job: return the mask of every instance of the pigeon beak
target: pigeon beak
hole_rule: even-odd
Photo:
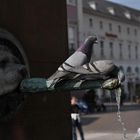
[[[97,44],[98,42],[98,40],[96,36],[94,38],[94,43]]]
[[[97,38],[94,43],[97,44],[98,44]]]

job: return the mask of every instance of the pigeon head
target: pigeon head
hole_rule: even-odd
[[[97,37],[95,36],[90,36],[86,38],[84,42],[77,51],[81,51],[82,53],[86,54],[87,58],[90,60],[92,52],[92,48],[95,43],[97,43]]]

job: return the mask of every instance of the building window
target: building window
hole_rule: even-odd
[[[132,71],[131,67],[129,66],[128,65],[127,72],[129,75]]]
[[[74,50],[75,47],[75,44],[73,43],[69,43],[69,55],[73,54],[75,52],[75,48]]]
[[[138,75],[139,73],[139,68],[137,67],[136,66],[135,71]]]
[[[115,11],[113,7],[108,7],[108,9],[107,7],[108,11],[111,15],[115,15]]]
[[[130,29],[131,28],[127,27],[127,34],[130,34]]]
[[[135,79],[136,83],[139,83],[139,77],[136,77]]]
[[[135,46],[135,58],[138,59],[138,46]]]
[[[124,14],[127,19],[131,19],[131,15],[127,10]]]
[[[124,72],[124,70],[123,66],[120,66],[120,70]]]
[[[94,10],[96,10],[96,3],[92,1],[90,2],[89,3],[90,7]]]
[[[93,27],[93,22],[92,18],[89,18],[89,26],[92,27]]]
[[[110,57],[113,58],[114,57],[113,48],[113,43],[111,42],[109,43],[110,49]]]
[[[136,66],[135,71],[137,78],[139,77],[139,67],[137,67]],[[139,80],[140,79],[136,79],[137,83]]]
[[[120,59],[122,59],[122,44],[121,43],[119,44],[120,50]]]
[[[76,3],[76,0],[67,0],[67,4],[74,5],[75,7]]]
[[[134,29],[134,35],[137,36],[137,29]]]
[[[71,54],[76,48],[74,47],[76,47],[75,43],[76,39],[75,41],[76,36],[75,38],[76,34],[76,32],[74,27],[69,27],[68,30],[68,34],[69,48]]]
[[[128,58],[131,59],[131,45],[128,45]]]
[[[118,25],[118,32],[121,33],[121,27],[122,26]]]
[[[100,41],[101,53],[101,57],[104,57],[104,41]]]
[[[75,42],[75,28],[73,27],[69,27],[68,30],[68,35],[69,41],[73,42],[74,40]]]
[[[109,23],[109,31],[112,31],[112,23]]]
[[[103,29],[103,22],[101,20],[99,24],[100,25],[100,29]]]

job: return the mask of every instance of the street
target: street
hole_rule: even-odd
[[[123,135],[122,128],[120,124],[117,120],[117,117],[116,110],[113,106],[111,110],[110,108],[109,111],[102,113],[96,113],[85,115],[82,116],[83,131],[84,131],[85,136],[85,140],[111,140],[109,139],[118,140],[123,140]],[[140,117],[140,110],[139,112],[140,106],[138,105],[125,105],[122,109],[121,113],[122,115],[122,120],[124,121],[126,129],[127,129],[127,136],[128,140],[133,140],[133,139],[136,134],[137,130],[140,126],[140,120],[139,115]],[[79,135],[78,133],[78,140],[80,140]]]

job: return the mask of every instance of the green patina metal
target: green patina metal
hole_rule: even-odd
[[[21,82],[20,87],[21,92],[27,92],[34,93],[38,92],[53,91],[59,91],[76,90],[93,89],[98,88],[102,88],[110,90],[112,90],[116,88],[120,85],[118,79],[109,79],[105,81],[106,80],[62,80],[54,84],[54,86],[48,87],[47,85],[47,81],[48,83],[47,79],[43,78],[28,78],[30,79],[25,79]]]

